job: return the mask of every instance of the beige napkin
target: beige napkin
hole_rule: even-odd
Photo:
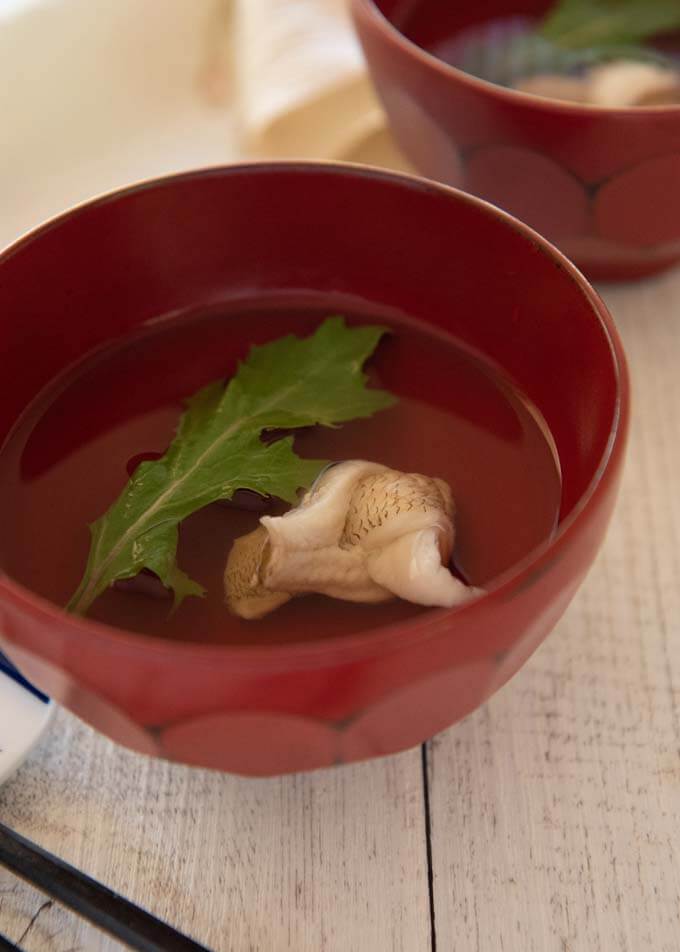
[[[410,170],[390,136],[383,111],[374,93],[352,25],[346,0],[234,0],[231,30],[231,48],[237,109],[247,150],[257,156],[338,159],[363,162]]]

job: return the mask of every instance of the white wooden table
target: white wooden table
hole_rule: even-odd
[[[603,554],[564,620],[518,676],[483,708],[421,749],[375,762],[275,780],[246,780],[154,762],[116,747],[62,711],[42,744],[0,795],[0,820],[167,919],[218,952],[393,952],[641,952],[676,952],[680,947],[680,395],[680,272],[634,287],[604,289],[627,346],[635,390],[633,434],[622,499]],[[0,243],[57,208],[128,178],[233,158],[225,115],[197,113],[186,102],[153,127],[125,109],[110,124],[87,120],[99,133],[78,136],[83,116],[66,116],[67,134],[50,143],[50,167],[17,148],[14,167],[6,156],[0,183]],[[0,870],[0,930],[28,952],[98,952],[119,947]],[[67,174],[70,149],[80,162]]]

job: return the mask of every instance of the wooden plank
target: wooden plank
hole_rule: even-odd
[[[216,950],[294,950],[298,952],[341,952],[356,950],[419,952],[430,948],[429,907],[421,761],[419,750],[378,762],[271,780],[249,780],[152,761],[115,746],[61,711],[49,735],[27,765],[0,792],[0,811],[3,821]],[[108,952],[119,947],[56,906],[44,906],[45,898],[0,871],[0,931],[15,941],[24,934],[25,952]]]
[[[436,738],[428,754],[437,946],[447,952],[640,952],[677,952],[680,940],[680,528],[680,273],[633,288],[610,290],[606,296],[621,328],[629,354],[635,391],[633,436],[623,495],[605,550],[563,623],[516,678],[486,706],[461,725]]]

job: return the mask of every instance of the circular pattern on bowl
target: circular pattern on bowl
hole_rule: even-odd
[[[589,226],[589,206],[587,194],[582,184],[558,163],[537,152],[510,146],[495,146],[475,151],[467,158],[465,168],[465,186],[468,190],[513,214],[550,239],[556,240],[586,232]]]
[[[67,671],[44,658],[39,657],[25,648],[13,644],[6,646],[13,661],[37,684],[56,701],[86,722],[96,725],[99,730],[111,739],[139,753],[158,756],[160,749],[152,734],[107,699],[74,680]]]
[[[390,754],[416,746],[425,738],[429,738],[445,729],[451,722],[460,720],[484,700],[490,685],[494,664],[486,660],[439,672],[430,677],[408,685],[373,704],[370,708],[358,715],[340,737],[341,760],[349,761]]]
[[[275,773],[292,772],[330,766],[338,761],[338,732],[330,725],[310,719],[269,712],[235,712],[203,717],[166,728],[161,734],[162,753],[168,757],[186,763],[253,776],[265,776]]]
[[[387,87],[381,92],[393,116],[392,127],[404,153],[413,165],[430,178],[453,187],[462,187],[464,176],[460,153],[453,140],[436,120],[429,115],[417,102],[394,87]]]
[[[597,230],[602,237],[629,247],[659,246],[680,239],[680,154],[662,156],[638,165],[613,178],[601,186],[595,200],[595,214]]]

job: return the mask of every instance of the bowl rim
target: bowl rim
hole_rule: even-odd
[[[517,563],[495,578],[482,597],[452,608],[435,608],[405,621],[362,629],[351,634],[311,641],[256,645],[173,641],[120,628],[69,613],[0,570],[0,604],[8,598],[15,607],[56,626],[65,626],[98,641],[101,647],[113,653],[133,651],[162,660],[202,666],[225,660],[240,668],[265,670],[349,662],[422,641],[441,630],[442,620],[460,616],[473,617],[492,603],[503,603],[544,573],[573,535],[589,511],[595,509],[604,490],[605,474],[621,461],[625,449],[629,419],[630,387],[628,367],[622,343],[613,319],[600,295],[567,257],[532,228],[491,203],[457,189],[414,174],[402,173],[356,163],[327,160],[272,160],[213,165],[146,179],[105,192],[76,204],[24,233],[0,252],[0,266],[32,242],[92,208],[152,189],[207,178],[249,175],[319,174],[383,182],[454,202],[465,203],[519,234],[575,284],[600,326],[610,352],[617,389],[611,428],[603,453],[584,492],[550,538],[532,549]],[[4,636],[12,643],[12,625]]]
[[[442,60],[419,45],[396,27],[378,6],[377,0],[350,0],[355,16],[360,10],[371,18],[384,35],[393,45],[437,72],[450,79],[454,79],[475,91],[519,106],[540,108],[546,111],[553,110],[557,113],[575,114],[590,118],[597,115],[626,119],[665,116],[680,118],[680,103],[642,106],[612,107],[589,103],[579,103],[546,97],[500,85],[473,75]]]

